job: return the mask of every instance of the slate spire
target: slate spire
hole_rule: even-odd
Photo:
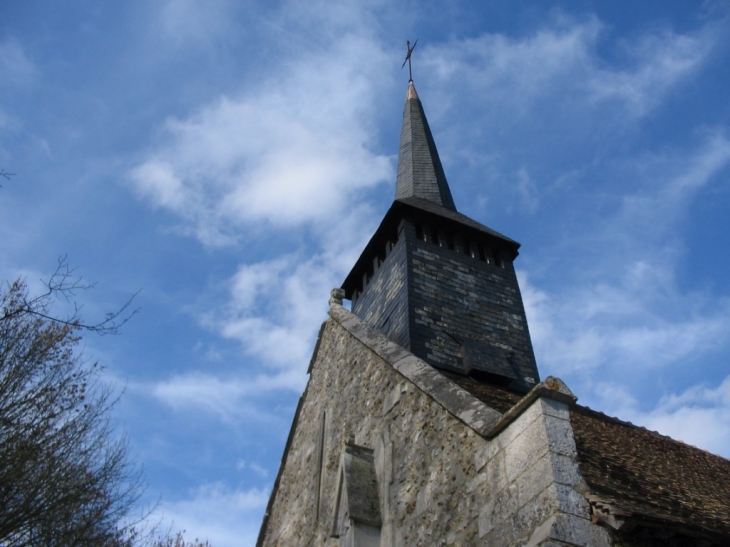
[[[395,200],[342,286],[353,313],[419,358],[448,374],[504,385],[516,391],[526,393],[540,380],[513,261],[518,257],[519,243],[457,212],[420,100],[411,80],[408,87],[402,127]]]
[[[413,82],[409,81],[404,111],[401,135],[396,184],[396,199],[415,197],[422,198],[452,210],[456,209],[424,111]]]

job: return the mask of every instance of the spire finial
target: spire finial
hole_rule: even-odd
[[[417,44],[418,40],[417,38],[412,47],[411,48],[410,41],[407,40],[407,52],[406,57],[403,64],[401,68],[403,68],[407,61],[409,68],[409,82],[412,82],[412,76],[411,55]]]

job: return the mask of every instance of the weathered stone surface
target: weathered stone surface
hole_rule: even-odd
[[[382,523],[374,462],[373,451],[356,445],[348,444],[344,449],[341,478],[342,482],[340,495],[346,496],[346,505],[349,518],[361,523],[379,527]]]
[[[484,437],[478,420],[464,420],[463,408],[498,414],[405,350],[390,347],[392,343],[336,304],[323,331],[305,395],[273,500],[262,545],[281,546],[338,545],[338,540],[330,537],[336,517],[339,465],[348,442],[373,451],[371,461],[363,456],[359,460],[372,462],[377,480],[377,493],[381,519],[380,546],[458,545],[520,546],[537,537],[534,530],[545,528],[541,541],[571,541],[585,537],[603,537],[590,531],[590,507],[576,486],[582,484],[568,421],[564,419],[566,405],[537,398],[490,440]],[[583,535],[570,535],[556,516],[579,515]],[[320,466],[316,438],[324,431]],[[354,524],[348,529],[352,538],[357,531]],[[362,518],[369,526],[378,520]],[[368,542],[378,535],[373,530]],[[321,493],[317,512],[317,491]]]
[[[589,520],[572,515],[557,514],[548,520],[536,530],[525,547],[536,547],[557,542],[561,545],[595,547],[608,547],[614,544],[611,535],[606,529],[593,525]]]
[[[388,339],[380,333],[371,328],[358,318],[340,306],[331,306],[330,315],[360,341],[391,365],[414,385],[443,405],[447,410],[481,434],[490,429],[501,417],[500,413],[492,409],[446,378],[428,364]]]
[[[401,374],[332,320],[325,330],[290,450],[287,456],[264,545],[325,545],[331,529],[335,511],[336,479],[343,443],[348,432],[354,432],[357,444],[375,448],[374,460],[383,464],[378,476],[382,510],[388,504],[388,511],[383,511],[383,539],[392,538],[400,545],[431,545],[430,537],[444,537],[458,525],[461,538],[476,536],[477,523],[468,506],[483,503],[484,493],[468,494],[466,485],[476,476],[472,455],[477,445],[487,442],[418,388],[400,392],[400,402],[381,420],[386,398],[403,383]],[[315,476],[311,469],[314,464],[312,441],[316,436],[313,425],[322,411],[326,411],[328,437],[324,449],[320,521],[314,521],[313,493],[316,485]],[[433,523],[429,531],[422,526],[424,521]],[[392,471],[386,471],[389,459],[392,463]],[[421,504],[416,511],[420,492]]]

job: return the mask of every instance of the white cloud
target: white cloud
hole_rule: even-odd
[[[247,462],[243,459],[239,459],[236,463],[236,469],[241,471],[245,469],[249,469],[253,471],[257,475],[262,478],[268,477],[268,471],[262,466],[255,462]]]
[[[488,192],[491,199],[507,204],[516,202],[519,206],[508,209],[533,212],[565,182],[566,172],[581,175],[571,180],[579,187],[593,186],[603,173],[599,166],[643,124],[653,121],[646,115],[666,104],[667,98],[698,74],[718,42],[720,34],[712,24],[684,34],[654,28],[629,38],[617,47],[611,28],[595,17],[577,19],[557,14],[528,35],[484,34],[475,37],[454,39],[444,44],[425,44],[420,60],[429,74],[423,95],[429,98],[427,106],[432,127],[440,128],[440,151],[446,166],[468,167],[473,192]],[[511,183],[516,173],[529,173],[529,185],[525,186],[523,176]]]
[[[595,17],[579,20],[559,16],[529,36],[515,38],[500,34],[485,34],[476,38],[455,40],[445,45],[430,46],[424,61],[438,78],[439,84],[453,87],[455,77],[469,91],[461,95],[460,99],[478,98],[482,105],[497,105],[509,116],[528,114],[539,100],[549,97],[555,107],[555,101],[566,102],[575,110],[603,106],[607,101],[622,103],[628,114],[642,116],[660,103],[666,93],[680,82],[684,81],[699,68],[711,49],[716,38],[712,28],[708,27],[693,35],[684,35],[666,31],[643,34],[634,41],[625,41],[622,50],[624,59],[620,62],[606,63],[598,52],[602,39],[610,35],[609,29]]]
[[[691,151],[673,151],[642,158],[636,158],[634,168],[637,190],[625,196],[622,201],[620,214],[616,221],[616,229],[604,234],[605,239],[630,236],[635,240],[634,244],[646,245],[648,252],[656,252],[657,240],[665,240],[668,234],[673,235],[678,223],[684,219],[689,204],[698,192],[710,184],[730,163],[730,142],[721,129],[705,130],[701,144]]]
[[[487,88],[492,96],[498,93],[512,104],[516,102],[527,104],[536,96],[546,92],[546,87],[557,84],[563,85],[564,76],[575,70],[590,64],[592,50],[604,25],[594,18],[582,23],[543,28],[528,37],[513,38],[500,34],[485,34],[480,37],[454,41],[444,46],[431,47],[423,62],[430,64],[439,80],[452,81],[456,75],[470,87]]]
[[[516,175],[517,180],[515,187],[517,193],[520,199],[521,206],[526,213],[533,213],[538,209],[539,203],[538,191],[526,168],[520,168]]]
[[[153,395],[170,407],[182,411],[195,410],[211,413],[228,423],[257,414],[257,400],[276,391],[301,392],[306,382],[306,372],[321,321],[325,319],[330,290],[341,283],[365,243],[366,237],[372,230],[375,218],[366,207],[354,208],[346,218],[333,221],[335,225],[324,225],[316,237],[321,243],[320,249],[307,257],[299,253],[281,255],[272,260],[242,264],[228,282],[228,297],[225,305],[204,315],[201,320],[207,328],[241,343],[243,351],[251,358],[238,374],[223,376],[208,372],[179,375],[156,384],[152,389]],[[337,237],[325,237],[337,232]]]
[[[714,132],[693,152],[662,159],[652,157],[650,175],[640,175],[644,166],[639,166],[635,172],[637,190],[622,199],[620,209],[589,229],[571,236],[571,245],[577,250],[574,262],[561,260],[561,267],[565,272],[561,288],[553,292],[533,286],[528,276],[520,272],[520,281],[533,339],[541,365],[559,374],[581,370],[602,370],[620,371],[661,369],[685,359],[716,350],[730,337],[730,298],[707,294],[683,292],[675,278],[675,271],[681,258],[682,222],[694,197],[730,164],[730,141]]]
[[[729,306],[727,301],[708,302],[698,310],[695,295],[683,295],[673,289],[671,293],[660,296],[652,294],[652,284],[628,286],[569,287],[557,294],[551,295],[534,287],[525,274],[520,272],[520,282],[533,341],[540,365],[556,374],[601,370],[619,374],[665,368],[682,360],[713,351],[724,345],[730,334]]]
[[[622,388],[613,384],[601,384],[598,392],[601,393],[602,409],[607,409],[609,413],[616,414],[621,418],[687,443],[726,457],[730,456],[730,377],[726,377],[722,383],[715,388],[704,385],[695,385],[678,394],[669,394],[661,398],[656,406],[650,410],[642,410],[637,399]]]
[[[713,44],[714,37],[708,28],[696,35],[683,35],[668,31],[642,35],[636,43],[625,42],[624,47],[629,66],[623,70],[607,70],[594,65],[584,84],[591,98],[597,102],[612,100],[621,100],[634,115],[644,115],[659,103],[667,91],[693,74],[699,67],[710,51]]]
[[[33,82],[38,75],[38,71],[35,65],[27,56],[22,46],[18,40],[9,36],[0,42],[0,74],[2,74],[2,78],[0,78],[0,86],[26,86]]]
[[[240,374],[221,376],[210,372],[179,375],[160,382],[151,388],[153,395],[170,407],[182,411],[196,410],[213,414],[228,423],[259,414],[257,401],[275,391],[301,392],[306,382],[306,372],[320,323],[325,319],[330,289],[339,285],[364,244],[365,235],[372,229],[372,214],[363,208],[355,208],[343,222],[337,222],[337,237],[326,238],[321,233],[322,248],[309,257],[303,257],[300,253],[283,255],[271,260],[241,265],[229,281],[227,303],[215,311],[205,314],[201,320],[206,327],[225,337],[240,342],[245,353],[251,357],[248,366],[241,368]],[[322,231],[331,234],[335,228],[327,226]]]
[[[185,120],[172,119],[165,124],[165,143],[129,173],[130,181],[140,197],[179,216],[187,227],[205,244],[218,245],[229,242],[244,224],[265,221],[282,228],[327,221],[333,214],[343,212],[346,204],[358,191],[390,179],[393,171],[392,160],[371,150],[375,137],[370,119],[375,113],[373,100],[383,72],[375,69],[384,56],[378,45],[370,40],[351,35],[343,37],[335,48],[322,52],[308,52],[258,86],[250,88],[237,98],[224,97]]]
[[[202,540],[206,539],[216,547],[235,547],[255,544],[264,510],[269,496],[268,490],[255,488],[245,489],[233,489],[222,483],[217,482],[202,485],[192,492],[190,498],[164,502],[162,506],[164,522],[170,522],[173,530],[187,530],[194,531],[196,537]]]
[[[341,282],[336,276],[338,272],[324,255],[319,254],[302,262],[297,255],[289,255],[272,262],[241,266],[233,281],[233,298],[224,315],[218,318],[220,328],[223,335],[241,341],[247,352],[275,369],[303,371],[306,367],[320,320],[325,317],[326,305],[330,289]],[[258,283],[251,283],[250,279],[258,277]],[[269,276],[264,280],[258,275]],[[274,353],[270,348],[278,348]]]
[[[166,0],[160,14],[161,26],[166,38],[178,46],[189,43],[207,45],[216,39],[234,31],[229,13],[231,4],[230,0]]]
[[[194,199],[188,189],[184,187],[182,181],[174,174],[171,164],[160,161],[148,161],[133,170],[132,177],[136,180],[144,180],[144,184],[138,186],[139,193],[150,201],[156,206],[167,208],[179,213],[184,213],[186,204]]]
[[[256,417],[259,421],[271,420],[273,416],[268,416],[265,410],[257,404],[260,399],[275,390],[290,390],[298,393],[303,389],[305,378],[302,371],[291,370],[272,375],[267,375],[221,378],[209,373],[195,372],[176,376],[153,385],[151,389],[152,395],[173,409],[185,411],[195,410],[210,413],[227,423],[233,423],[244,418]]]

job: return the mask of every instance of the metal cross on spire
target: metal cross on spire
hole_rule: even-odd
[[[407,54],[403,64],[401,68],[403,68],[407,61],[409,68],[409,81],[412,81],[412,77],[411,56],[413,51],[417,45],[418,39],[416,40],[411,48],[410,41],[407,40]]]

